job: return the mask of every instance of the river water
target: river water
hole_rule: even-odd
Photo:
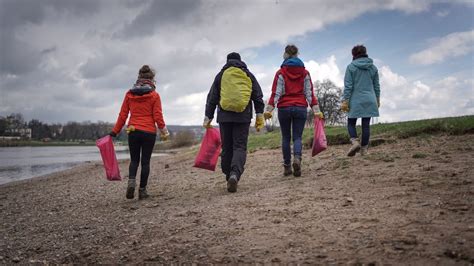
[[[4,184],[10,182],[44,175],[72,168],[77,165],[89,161],[101,161],[100,153],[97,147],[93,146],[63,146],[61,147],[0,147],[0,184]],[[124,146],[115,147],[117,159],[122,159],[129,158],[128,147]]]

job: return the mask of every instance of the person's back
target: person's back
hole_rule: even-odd
[[[282,146],[284,173],[285,176],[292,174],[295,176],[301,176],[302,144],[302,136],[307,116],[307,106],[311,107],[316,117],[321,118],[323,117],[319,107],[317,99],[314,95],[312,81],[308,71],[305,69],[304,64],[298,57],[298,48],[293,45],[287,45],[283,56],[284,60],[280,69],[276,72],[272,88],[272,93],[269,100],[265,114],[265,119],[271,119],[273,108],[278,107],[278,116],[282,137]],[[291,148],[290,144],[292,138],[293,140],[293,148],[294,154],[293,165],[293,171],[291,167]]]
[[[217,112],[217,121],[219,124],[222,146],[221,163],[221,167],[227,181],[227,190],[230,192],[236,192],[238,183],[244,171],[244,167],[246,162],[247,144],[250,123],[252,118],[253,109],[251,103],[253,102],[256,113],[256,129],[260,130],[264,125],[263,114],[264,104],[262,99],[263,95],[260,87],[254,75],[248,70],[246,65],[240,58],[239,53],[230,53],[227,57],[227,62],[222,69],[216,76],[207,97],[205,116],[203,124],[204,128],[210,128],[216,107],[218,107]]]
[[[163,117],[160,97],[156,90],[154,79],[155,73],[147,64],[140,68],[138,78],[132,89],[128,90],[123,101],[121,109],[116,123],[110,135],[114,137],[119,134],[126,122],[129,115],[130,117],[127,128],[129,149],[131,159],[129,169],[129,179],[126,194],[126,198],[133,199],[136,185],[136,177],[139,165],[141,162],[141,169],[139,195],[139,199],[147,198],[148,194],[146,189],[150,170],[150,160],[156,138],[157,126],[160,131],[160,138],[163,140],[168,138],[169,134],[164,121]]]
[[[367,154],[370,135],[370,121],[371,117],[379,117],[380,95],[380,88],[378,71],[374,64],[372,59],[369,58],[365,46],[359,45],[352,48],[353,61],[347,66],[344,81],[344,86],[343,101],[341,105],[341,109],[348,112],[348,130],[351,140],[352,145],[347,154],[349,156],[354,156],[357,152],[361,151],[361,155]],[[359,117],[362,121],[362,139],[360,144],[357,138],[356,123]]]

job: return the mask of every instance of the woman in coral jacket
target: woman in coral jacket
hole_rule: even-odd
[[[127,128],[129,148],[131,160],[129,168],[129,179],[126,194],[126,199],[133,199],[136,185],[136,176],[141,157],[141,169],[139,195],[139,199],[144,199],[149,197],[146,188],[150,170],[150,160],[156,138],[157,126],[160,131],[160,140],[167,140],[169,133],[164,122],[160,97],[156,90],[154,77],[156,72],[147,65],[145,65],[140,68],[137,81],[133,87],[126,94],[115,126],[110,134],[114,138],[120,132],[126,121],[130,112],[130,117]]]
[[[309,73],[305,68],[303,63],[298,57],[298,48],[293,45],[287,45],[283,56],[284,60],[280,68],[275,75],[272,89],[272,93],[264,114],[265,119],[270,119],[272,116],[272,111],[276,105],[278,108],[278,116],[282,137],[282,148],[284,163],[284,176],[292,174],[295,176],[301,176],[302,142],[302,135],[307,116],[307,107],[310,106],[316,117],[322,119],[323,115],[319,107],[317,99],[314,95],[312,82]],[[291,149],[290,144],[292,138],[293,140],[293,151],[294,155],[293,164],[293,172],[291,166]]]

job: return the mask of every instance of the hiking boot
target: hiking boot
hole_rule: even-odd
[[[348,153],[347,152],[347,156],[351,157],[355,155],[356,153],[360,151],[361,147],[360,144],[357,139],[353,138],[351,140],[352,145]]]
[[[144,188],[139,188],[139,200],[141,200],[145,199],[149,197],[149,194],[147,192],[146,187]]]
[[[128,180],[128,184],[126,192],[126,198],[129,199],[133,199],[134,197],[134,193],[136,185],[136,179],[129,178],[131,179]]]
[[[286,165],[284,163],[283,167],[284,165],[284,176],[288,176],[292,174],[292,172],[293,174],[292,169],[290,164]]]
[[[237,186],[238,180],[236,176],[237,175],[232,174],[228,180],[227,183],[227,191],[233,193],[237,191]]]
[[[361,148],[360,152],[361,156],[363,156],[367,154],[368,152],[368,145],[364,146],[361,146]]]
[[[299,156],[295,156],[293,162],[293,175],[296,177],[300,177],[301,175],[301,157]]]

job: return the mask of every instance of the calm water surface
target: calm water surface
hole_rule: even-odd
[[[93,146],[69,146],[67,147],[0,147],[0,184],[7,183],[13,181],[31,178],[69,169],[81,163],[89,161],[101,161],[100,153],[97,147]],[[124,146],[115,146],[117,159],[122,159],[129,158],[128,147]]]

